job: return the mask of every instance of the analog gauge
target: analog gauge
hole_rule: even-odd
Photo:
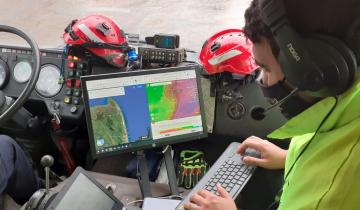
[[[32,68],[31,64],[27,61],[20,61],[15,65],[13,75],[14,73],[14,78],[17,82],[22,83],[27,82],[30,78],[32,72]]]
[[[9,77],[9,70],[7,65],[4,61],[0,60],[0,89],[1,89],[7,84]]]
[[[63,85],[59,84],[59,80],[61,75],[60,70],[57,66],[50,64],[46,65],[44,65],[41,69],[40,75],[36,85],[36,91],[41,95],[45,97],[52,97],[56,95],[61,90],[62,86]]]

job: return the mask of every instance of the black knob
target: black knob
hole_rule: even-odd
[[[263,120],[265,118],[265,114],[266,112],[265,108],[257,106],[256,106],[252,108],[250,112],[251,114],[252,119],[259,121],[259,120]]]
[[[234,120],[238,120],[240,119],[245,115],[246,111],[245,106],[240,102],[232,102],[227,108],[227,114],[230,118]]]
[[[54,158],[50,155],[46,155],[42,157],[41,160],[41,165],[44,167],[50,167],[52,166],[54,162]]]

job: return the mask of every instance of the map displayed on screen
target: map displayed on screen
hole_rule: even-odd
[[[166,120],[170,120],[188,117],[198,115],[200,114],[200,109],[196,84],[196,79],[190,79],[186,80],[180,80],[172,82],[169,82],[150,84],[147,85],[147,94],[151,117],[151,122],[157,122]]]
[[[99,153],[117,150],[133,146],[133,144],[151,140],[156,141],[160,141],[164,138],[203,131],[196,75],[194,71],[185,71],[162,74],[154,74],[148,77],[144,77],[136,76],[128,78],[115,78],[104,80],[92,81],[88,81],[88,91],[89,97],[88,101],[90,112],[92,131],[96,151]]]
[[[115,96],[103,98],[91,99],[89,101],[91,116],[93,124],[94,135],[97,140],[96,145],[97,148],[133,142],[141,140],[147,140],[151,138],[151,132],[149,110],[147,103],[145,85],[135,85],[133,86],[128,86],[124,87],[124,91],[126,94],[119,96]]]

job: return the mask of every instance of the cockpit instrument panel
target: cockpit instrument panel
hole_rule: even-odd
[[[76,57],[70,57],[65,54],[64,49],[41,49],[41,68],[39,77],[34,90],[28,100],[44,102],[48,110],[50,116],[58,115],[63,120],[70,122],[77,123],[82,116],[84,111],[80,81],[80,76],[86,75],[91,73],[91,65],[89,65],[87,60]],[[8,46],[0,45],[0,89],[8,96],[17,98],[24,89],[31,76],[32,72],[33,61],[32,54],[29,48],[13,46]]]
[[[13,76],[16,81],[20,83],[24,83],[28,81],[30,78],[32,71],[32,66],[29,61],[23,60],[15,64],[13,71]]]
[[[46,64],[41,67],[41,71],[36,86],[36,90],[41,96],[49,98],[53,97],[58,94],[61,89],[63,85],[61,83],[61,72],[59,68],[55,65],[51,64]]]

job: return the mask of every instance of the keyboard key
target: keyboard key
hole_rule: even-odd
[[[232,196],[234,196],[237,192],[241,186],[237,184],[231,189],[232,190],[228,193]]]
[[[252,168],[248,168],[245,172],[247,174],[251,174],[252,172]]]

